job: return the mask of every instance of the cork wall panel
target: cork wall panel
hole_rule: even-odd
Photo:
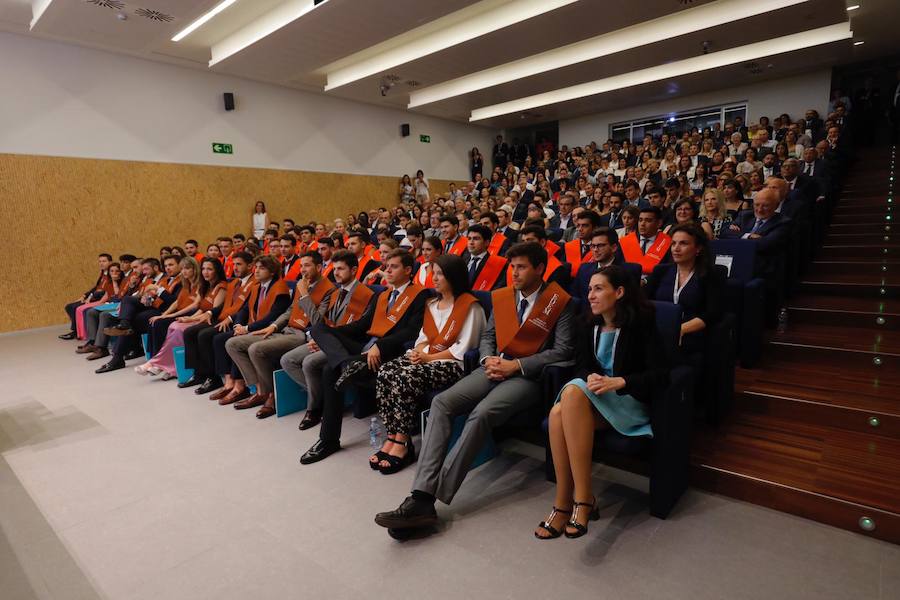
[[[127,252],[142,256],[157,256],[160,246],[178,244],[191,237],[199,240],[203,248],[218,236],[251,231],[251,209],[257,200],[264,200],[273,218],[292,217],[298,222],[331,219],[379,205],[394,206],[397,198],[398,178],[297,171],[0,154],[0,236],[14,247],[26,250],[8,255],[0,280],[0,333],[66,322],[62,306],[77,297],[95,281],[97,253],[108,252],[115,256]],[[434,192],[447,190],[448,181],[433,181]]]

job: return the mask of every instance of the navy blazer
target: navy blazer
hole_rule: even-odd
[[[779,213],[774,213],[757,232],[761,237],[755,240],[757,257],[756,266],[756,274],[764,276],[770,276],[775,274],[776,260],[784,253],[789,239],[792,223],[790,218]],[[739,214],[733,223],[741,229],[738,233],[729,228],[723,231],[720,237],[733,239],[738,238],[751,232],[756,222],[756,218],[753,210],[747,210]]]
[[[577,272],[572,291],[578,297],[586,301],[588,295],[590,280],[593,275],[599,270],[597,261],[581,264]],[[612,262],[613,265],[621,265],[625,261],[619,253],[615,253]]]
[[[722,274],[714,268],[702,277],[695,273],[684,287],[679,296],[678,304],[683,310],[682,322],[686,322],[694,318],[701,318],[708,329],[720,320],[723,309],[722,295],[726,283]],[[671,263],[656,266],[648,278],[645,288],[645,293],[650,300],[673,303],[677,265]],[[682,338],[682,347],[688,352],[702,351],[704,346],[705,329]]]

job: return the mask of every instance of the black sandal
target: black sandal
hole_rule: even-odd
[[[548,536],[542,536],[535,532],[533,533],[537,539],[542,540],[554,539],[560,537],[563,533],[550,524],[554,519],[557,513],[562,514],[571,514],[572,510],[563,510],[553,505],[553,508],[550,514],[546,520],[539,523],[538,527],[543,529],[552,535]]]
[[[369,464],[372,470],[380,470],[379,463],[383,460],[387,460],[388,453],[380,450],[374,454],[370,456]],[[395,444],[403,444],[392,438],[388,437],[387,440]],[[374,462],[370,461],[373,456],[379,459]]]
[[[407,450],[406,454],[402,457],[386,454],[382,460],[389,462],[389,466],[383,468],[379,461],[377,468],[383,475],[388,475],[396,473],[416,461],[415,448],[411,440],[407,440],[403,445]],[[396,444],[402,444],[395,441]]]
[[[595,497],[592,503],[575,502],[572,519],[566,525],[567,528],[571,527],[577,531],[573,534],[565,530],[565,537],[572,539],[578,538],[588,533],[588,522],[599,520],[599,509]],[[580,506],[590,507],[590,512],[587,523],[583,525],[577,522],[578,510]]]

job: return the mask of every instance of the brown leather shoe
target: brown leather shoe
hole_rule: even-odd
[[[234,404],[234,408],[237,410],[244,410],[263,405],[266,399],[266,395],[257,393],[249,397]]]
[[[87,360],[90,361],[96,360],[107,357],[110,354],[107,348],[97,348],[93,353],[86,357]]]
[[[234,390],[230,392],[225,396],[218,401],[219,405],[223,406],[235,403],[245,399],[251,396],[251,393],[248,388],[244,388],[242,391],[238,392]]]
[[[256,414],[256,419],[264,419],[275,415],[276,411],[274,406],[269,406],[263,405]]]
[[[79,346],[76,350],[76,354],[90,354],[98,351],[99,348],[91,344],[86,344]]]
[[[209,398],[210,400],[217,401],[222,399],[232,392],[233,388],[222,387],[217,391],[212,393]]]

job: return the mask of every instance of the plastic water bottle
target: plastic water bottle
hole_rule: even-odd
[[[371,417],[369,432],[370,442],[370,446],[374,449],[378,449],[382,446],[383,429],[380,420],[376,417]]]
[[[788,321],[788,312],[787,308],[781,308],[778,314],[777,321],[777,333],[783,334],[787,331]]]

